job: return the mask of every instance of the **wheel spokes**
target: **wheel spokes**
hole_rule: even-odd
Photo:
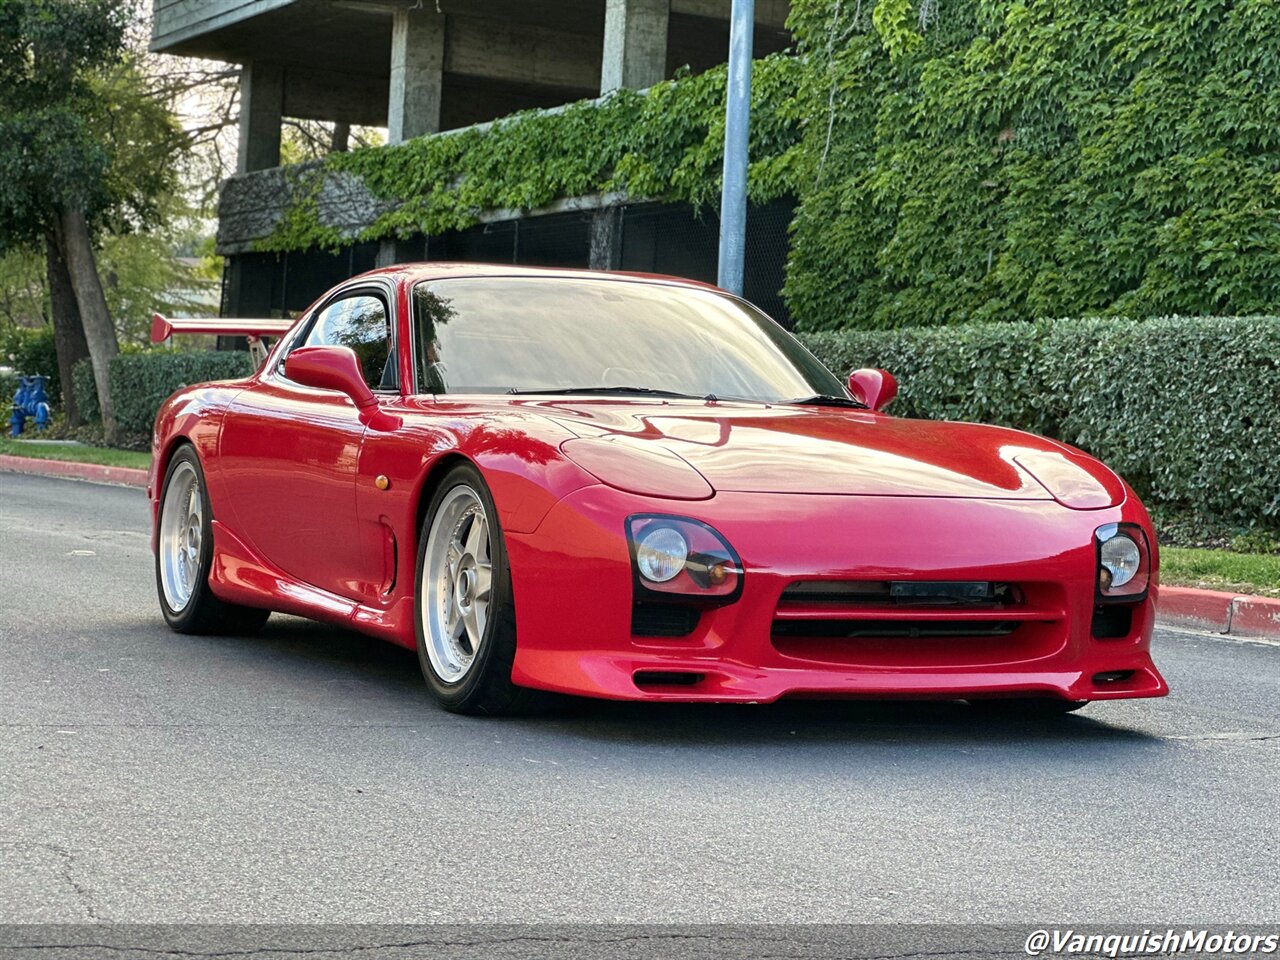
[[[475,568],[475,599],[478,604],[482,602],[487,606],[491,591],[492,568],[489,562],[478,562]]]
[[[472,667],[485,640],[488,607],[492,594],[492,571],[490,527],[483,503],[473,488],[459,484],[444,498],[434,514],[425,549],[422,584],[427,593],[421,600],[427,653],[436,674],[447,683],[459,682]]]
[[[164,599],[173,611],[181,611],[189,604],[199,584],[201,572],[200,558],[203,535],[203,502],[197,469],[190,462],[181,462],[174,469],[169,479],[161,509],[159,544],[157,559]]]

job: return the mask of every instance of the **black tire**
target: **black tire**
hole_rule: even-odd
[[[212,511],[204,475],[197,455],[189,444],[184,444],[173,456],[167,468],[161,494],[157,524],[163,515],[173,476],[186,465],[194,469],[202,505],[200,546],[194,585],[190,598],[180,610],[174,610],[167,597],[162,572],[163,539],[158,542],[155,557],[155,572],[158,597],[163,617],[170,628],[178,633],[202,635],[253,635],[263,627],[270,615],[270,610],[247,607],[223,601],[214,595],[208,584],[213,552]]]
[[[992,699],[977,699],[969,701],[970,706],[987,715],[1031,719],[1057,717],[1079,710],[1091,702],[1086,700],[1078,701],[1052,697]]]
[[[428,505],[420,534],[415,580],[415,625],[419,663],[429,690],[442,707],[451,712],[472,715],[509,715],[529,712],[540,707],[543,701],[539,692],[515,685],[511,678],[516,649],[516,620],[509,565],[504,540],[493,499],[479,471],[470,464],[459,464],[448,472],[437,486]],[[432,664],[424,620],[424,580],[429,536],[440,509],[452,492],[463,486],[469,487],[478,497],[488,521],[491,580],[488,614],[482,638],[464,675],[452,682],[442,677]]]

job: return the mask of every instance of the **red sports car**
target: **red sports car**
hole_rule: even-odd
[[[958,699],[1025,710],[1063,713],[1092,700],[1162,696],[1168,688],[1150,658],[1158,558],[1150,518],[1131,489],[1105,466],[1075,448],[1006,428],[893,418],[882,411],[897,387],[883,370],[856,370],[845,385],[782,328],[747,302],[706,285],[661,276],[430,263],[374,271],[337,286],[296,321],[156,321],[154,337],[192,330],[280,336],[254,376],[185,388],[166,401],[156,420],[151,481],[158,594],[164,618],[178,632],[252,631],[274,610],[327,621],[416,648],[431,693],[449,710],[484,714],[519,709],[543,691],[619,699],[764,702],[788,696]]]

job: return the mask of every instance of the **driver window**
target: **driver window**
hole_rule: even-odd
[[[394,352],[390,348],[389,320],[384,302],[378,297],[366,294],[360,294],[337,300],[320,312],[307,337],[304,346],[336,345],[350,347],[359,359],[364,377],[370,388],[374,390],[397,389],[398,381]]]

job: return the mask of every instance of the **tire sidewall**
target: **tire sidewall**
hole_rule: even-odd
[[[208,577],[213,555],[212,512],[205,476],[198,457],[190,444],[184,444],[171,458],[166,471],[157,514],[157,548],[155,554],[155,574],[158,597],[162,614],[169,626],[180,632],[190,628],[209,592]],[[169,605],[165,594],[161,569],[161,546],[158,540],[158,531],[173,474],[182,462],[189,462],[195,471],[200,492],[202,506],[201,533],[201,545],[197,578],[190,598],[182,611],[174,611]]]
[[[510,665],[499,651],[496,638],[500,630],[505,608],[511,603],[511,584],[504,539],[492,497],[479,471],[469,464],[460,464],[449,471],[433,493],[420,531],[415,576],[414,615],[418,657],[424,677],[432,694],[447,708],[464,708],[477,697],[492,670],[510,670]],[[448,684],[437,675],[428,655],[422,601],[424,588],[426,552],[430,531],[442,502],[451,491],[462,485],[470,487],[480,499],[485,510],[489,528],[492,571],[490,607],[480,649],[464,678]]]

